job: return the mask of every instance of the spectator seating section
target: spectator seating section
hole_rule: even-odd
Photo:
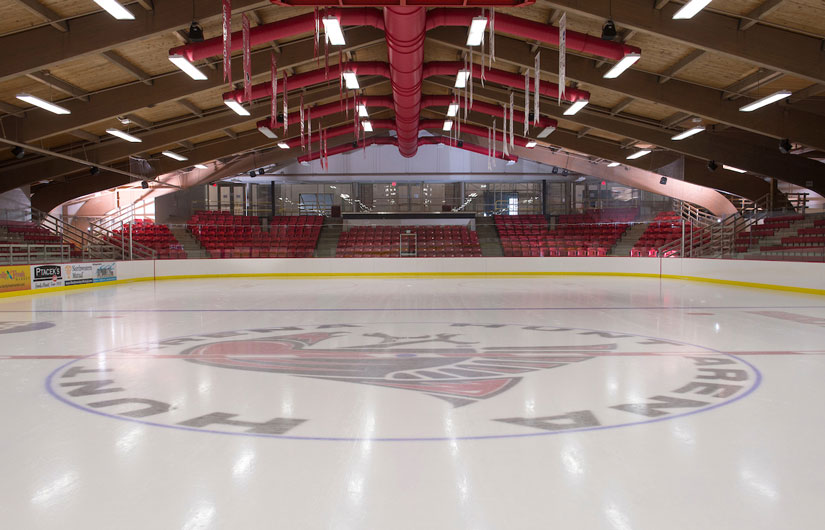
[[[559,216],[559,223],[551,231],[542,215],[496,216],[495,221],[502,246],[504,256],[537,257],[580,256],[605,256],[621,237],[629,226],[626,220],[632,220],[638,214],[637,209],[627,209],[598,210],[581,214],[565,215]]]
[[[788,215],[768,218],[758,225],[752,226],[750,230],[743,231],[738,234],[735,241],[735,251],[741,253],[747,252],[752,247],[759,244],[760,240],[765,237],[774,236],[777,230],[791,228],[791,223],[804,219],[804,215]],[[760,247],[760,250],[773,250],[773,248],[764,247]],[[782,250],[781,246],[774,250]],[[784,240],[789,238],[783,238],[783,246]]]
[[[336,253],[336,257],[402,257],[400,252],[414,252],[416,257],[481,257],[481,251],[477,234],[464,226],[436,225],[438,226],[355,226],[340,235]],[[401,237],[402,233],[416,234],[414,238]]]
[[[631,257],[656,257],[658,254],[658,249],[663,246],[674,241],[679,240],[682,236],[682,219],[675,211],[666,211],[658,213],[631,250]],[[692,232],[700,230],[694,227],[689,223],[685,223],[685,230],[686,237]],[[694,246],[698,246],[700,242],[694,240]]]
[[[25,243],[41,245],[61,244],[61,238],[48,230],[30,222],[14,221],[2,221],[0,225],[5,229],[9,236],[6,240],[0,242],[5,243],[20,243],[21,238]]]
[[[150,219],[138,219],[133,222],[124,224],[123,229],[113,231],[114,235],[109,241],[119,245],[121,240],[127,245],[131,234],[132,241],[154,250],[158,259],[185,259],[187,255],[182,246],[166,225],[156,224]]]
[[[212,258],[257,258],[261,257],[300,258],[312,257],[323,222],[323,216],[275,216],[272,220],[268,232],[263,229],[257,216],[240,216],[225,212],[199,211],[189,220],[187,227],[194,237],[208,252]]]

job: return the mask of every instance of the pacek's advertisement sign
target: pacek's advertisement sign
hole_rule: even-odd
[[[38,265],[31,267],[31,288],[36,289],[63,286],[64,282],[62,266],[60,265]]]

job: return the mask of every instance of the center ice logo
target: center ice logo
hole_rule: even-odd
[[[151,344],[122,348],[62,365],[49,378],[49,390],[62,401],[105,416],[173,428],[213,433],[304,439],[406,441],[522,437],[638,425],[710,410],[748,395],[759,383],[757,370],[741,359],[680,342],[609,331],[547,326],[486,325],[461,323],[397,323],[379,325],[332,324],[239,330],[170,339]]]

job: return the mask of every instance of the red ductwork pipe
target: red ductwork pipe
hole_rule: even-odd
[[[383,11],[394,105],[399,151],[403,157],[411,157],[416,154],[418,146],[417,142],[419,117],[421,108],[422,76],[426,18],[426,9],[422,7],[413,8],[407,7],[385,7]]]
[[[337,83],[341,73],[340,67],[336,64],[329,66],[328,73],[322,68],[295,75],[288,78],[287,86],[288,90],[293,90],[327,82],[334,79]],[[359,75],[372,75],[390,78],[390,66],[383,62],[355,62],[342,65],[344,71],[351,71]],[[252,86],[252,100],[268,97],[272,96],[271,83],[267,81]],[[246,101],[243,88],[237,90],[226,92],[222,95],[223,100],[233,99],[239,103]],[[282,80],[278,86],[283,87]]]
[[[334,102],[322,105],[311,107],[311,118],[320,118],[348,110],[352,110],[354,106],[354,101],[350,98],[340,102]],[[393,103],[392,98],[388,96],[363,96],[358,98],[358,103],[363,104],[368,107],[376,107],[393,108]],[[297,123],[300,118],[300,112],[296,111],[289,114],[288,119],[288,123]],[[265,127],[269,128],[271,119],[267,118],[256,122],[256,128]],[[348,126],[352,131],[352,126]]]
[[[557,27],[497,12],[495,16],[495,32],[513,35],[556,46],[559,44],[559,31]],[[566,47],[570,49],[609,59],[618,60],[629,54],[641,54],[641,50],[636,47],[620,43],[608,41],[579,32],[567,30],[566,39]],[[434,8],[427,13],[426,29],[430,30],[442,26],[450,26],[469,27],[472,19],[481,15],[481,9],[443,8]]]
[[[435,96],[423,96],[421,104],[422,108],[437,107],[445,107],[455,102],[463,107],[463,99],[445,95],[439,95]],[[472,110],[477,111],[493,116],[500,117],[504,117],[504,108],[501,106],[487,103],[480,101],[473,101]],[[541,116],[536,126],[543,129],[547,127],[557,127],[559,123],[554,119]],[[514,112],[513,118],[515,122],[523,123],[524,119],[523,112]]]
[[[255,27],[250,30],[250,42],[252,47],[277,40],[291,37],[305,33],[315,33],[315,17],[313,12],[299,16]],[[332,8],[325,11],[326,16],[334,16],[338,18],[341,26],[372,26],[384,30],[384,21],[380,10],[373,8],[358,8],[344,9]],[[191,62],[223,54],[223,37],[214,38],[169,49],[169,55],[182,55]],[[233,51],[242,50],[242,31],[232,32],[231,42]]]
[[[485,80],[518,89],[524,90],[524,76],[496,69],[485,70]],[[460,62],[430,62],[425,64],[423,74],[425,78],[441,75],[450,76],[456,76],[458,71],[464,68],[464,64]],[[573,88],[566,88],[563,100],[573,103],[580,100],[589,101],[590,96],[589,92]],[[547,81],[541,81],[540,90],[541,95],[557,100],[559,94],[558,85]],[[481,65],[473,64],[471,70],[474,78],[481,78]],[[534,81],[531,77],[530,86],[531,93],[534,89]]]

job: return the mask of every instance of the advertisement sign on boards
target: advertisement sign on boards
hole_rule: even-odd
[[[29,266],[6,266],[0,268],[0,292],[8,292],[22,290],[26,290],[30,288],[30,273]]]

